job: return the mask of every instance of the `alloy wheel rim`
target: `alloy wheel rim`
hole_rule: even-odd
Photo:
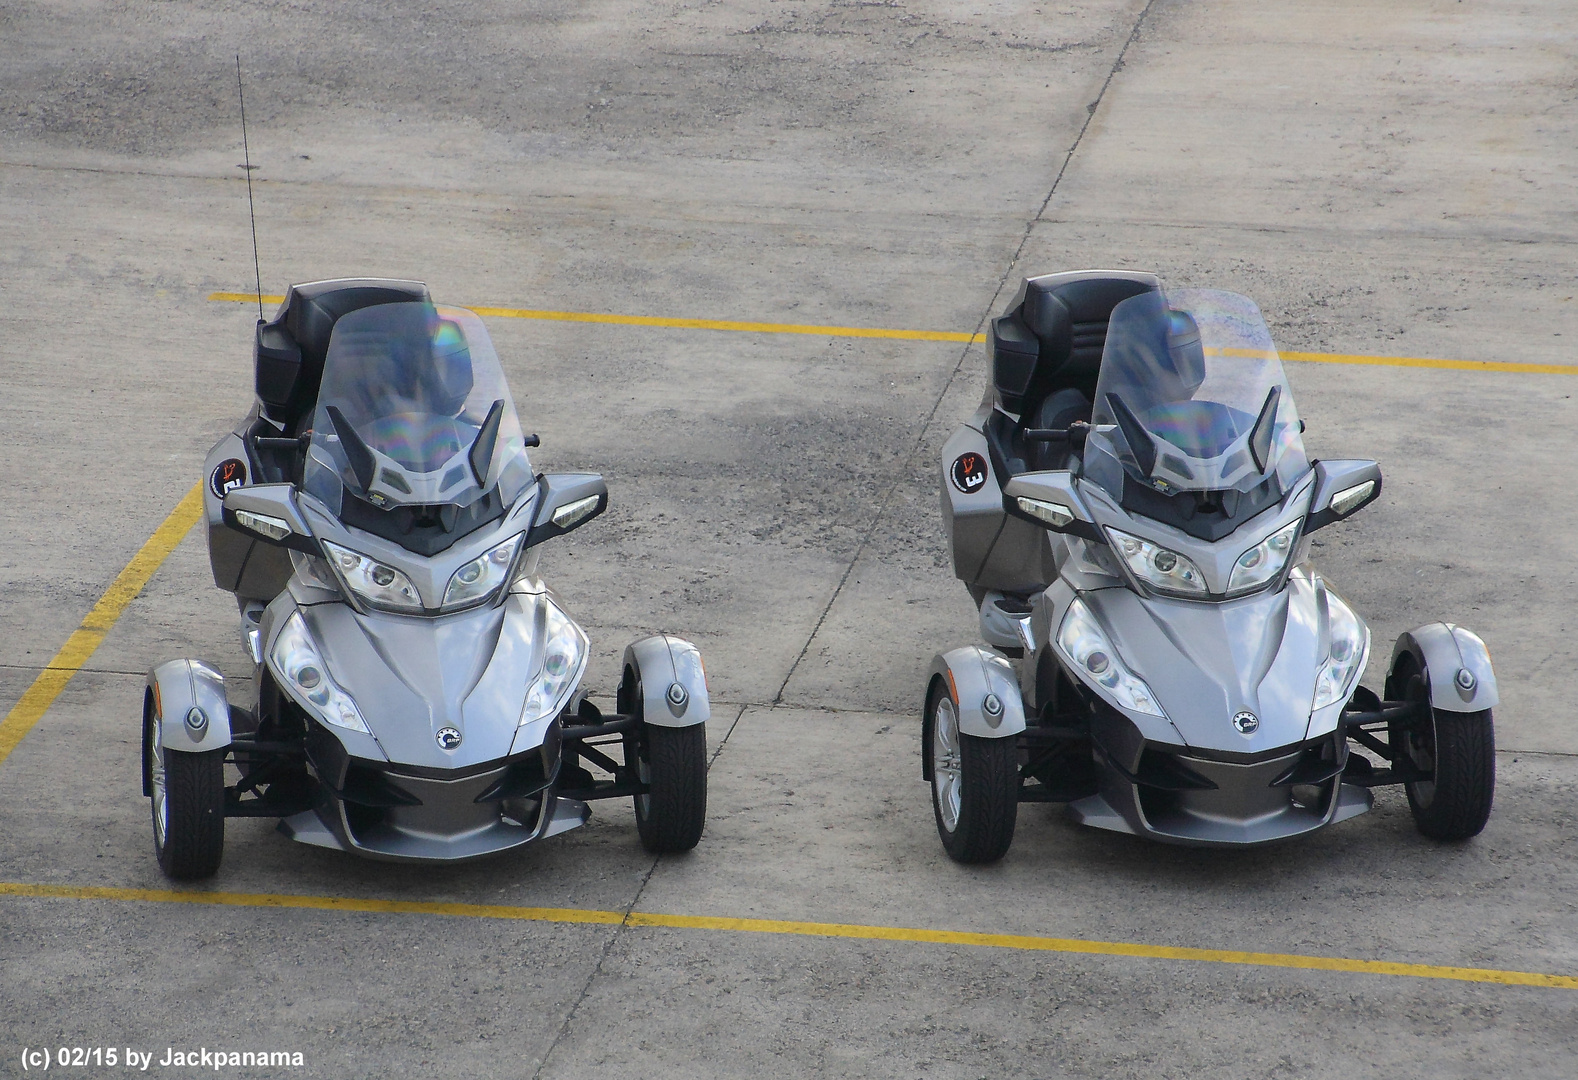
[[[950,697],[943,695],[939,700],[933,714],[932,735],[933,787],[939,816],[945,830],[951,833],[957,828],[961,810],[961,780],[960,741],[957,711]]]
[[[169,813],[164,750],[162,744],[159,718],[152,720],[150,776],[153,822],[158,844],[161,848],[167,843]]]
[[[1434,776],[1436,733],[1434,712],[1431,708],[1427,725],[1407,733],[1406,744],[1408,757],[1417,770]],[[1408,786],[1416,804],[1423,808],[1433,803],[1435,784],[1433,780],[1412,781]],[[1428,691],[1423,674],[1416,674],[1409,682],[1409,699],[1421,702],[1430,707]]]
[[[638,781],[645,786],[650,786],[651,776],[649,756],[650,752],[645,739],[639,736],[644,733],[639,733],[635,746],[636,752],[636,771]],[[642,818],[649,818],[651,811],[651,797],[648,792],[636,795],[637,810]],[[641,712],[644,721],[644,693],[642,684],[639,677],[636,682],[634,695],[635,703],[634,707]]]

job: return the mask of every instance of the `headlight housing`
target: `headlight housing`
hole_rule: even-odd
[[[446,610],[479,604],[492,597],[506,582],[524,534],[518,534],[457,569],[451,577],[445,589],[442,606]]]
[[[1345,602],[1328,587],[1324,591],[1328,619],[1328,643],[1327,656],[1317,676],[1312,711],[1345,700],[1366,661],[1369,649],[1369,631]]]
[[[1297,520],[1285,526],[1239,556],[1233,565],[1228,586],[1228,596],[1243,594],[1264,586],[1280,574],[1293,550],[1301,522]]]
[[[275,640],[270,653],[270,660],[275,674],[293,697],[300,699],[315,716],[327,723],[354,731],[371,734],[353,699],[334,682],[310,634],[300,611],[296,611],[288,619]]]
[[[296,573],[306,584],[335,593],[341,592],[340,582],[324,559],[290,548],[289,555]]]
[[[543,661],[529,689],[519,722],[521,726],[555,715],[580,678],[587,659],[587,638],[578,626],[552,602],[544,598],[542,602],[545,609]]]
[[[353,551],[327,541],[321,541],[322,546],[339,576],[356,596],[372,607],[393,612],[413,613],[420,612],[423,607],[419,593],[408,577],[401,571]]]
[[[1203,574],[1194,562],[1183,555],[1121,531],[1108,527],[1107,531],[1113,547],[1135,578],[1154,591],[1167,595],[1192,598],[1206,596],[1208,591]]]
[[[1056,639],[1057,646],[1073,664],[1082,679],[1095,685],[1122,706],[1133,711],[1166,718],[1165,714],[1146,683],[1127,669],[1086,604],[1076,597],[1071,603],[1059,627]]]

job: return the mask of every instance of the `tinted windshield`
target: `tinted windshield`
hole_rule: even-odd
[[[1174,290],[1131,297],[1113,309],[1100,368],[1084,474],[1121,498],[1123,473],[1159,492],[1250,490],[1279,474],[1283,490],[1307,469],[1298,416],[1280,359],[1257,305],[1239,294],[1209,290]]]
[[[480,320],[472,312],[418,302],[368,306],[337,320],[328,347],[304,478],[305,489],[338,510],[343,489],[376,506],[469,506],[497,484],[503,505],[512,504],[531,476],[520,426],[496,353]]]

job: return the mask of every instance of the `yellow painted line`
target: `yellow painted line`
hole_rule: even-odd
[[[328,897],[304,895],[185,891],[0,882],[0,894],[17,897],[181,903],[258,908],[280,908],[385,914],[415,914],[572,924],[617,925],[980,947],[1025,951],[1097,955],[1422,978],[1517,986],[1578,989],[1578,977],[1542,973],[1289,954],[1191,948],[1106,941],[849,924],[679,915],[639,912],[624,915],[616,911]]]
[[[1333,364],[1421,368],[1506,373],[1578,375],[1578,365],[1524,363],[1495,361],[1477,361],[1425,358],[1378,356],[1281,351],[1282,360]]]
[[[669,328],[844,337],[973,343],[983,340],[984,335],[959,332],[931,331],[641,316],[491,307],[470,307],[478,316]],[[1546,364],[1286,351],[1280,352],[1282,360],[1349,365],[1404,367],[1508,373],[1578,375],[1578,365]],[[259,303],[257,293],[215,292],[207,296],[210,301]],[[281,303],[284,296],[261,296],[262,303]],[[1247,350],[1222,350],[1233,354],[1254,355]]]
[[[385,900],[303,895],[184,891],[128,888],[49,885],[0,882],[0,894],[19,897],[179,903],[254,908],[282,908],[382,914],[417,914],[564,923],[620,924],[624,917],[621,912],[580,909],[541,908],[455,903]]]
[[[468,306],[478,316],[568,322],[760,333],[953,342],[965,343],[981,340],[981,335],[957,332],[887,329],[838,326],[625,315],[509,308]],[[258,302],[257,294],[215,292],[207,298],[212,301]],[[278,303],[283,301],[283,296],[262,296],[262,303]]]
[[[4,761],[42,717],[76,672],[86,664],[116,621],[202,514],[201,484],[194,485],[118,576],[0,724],[0,764]]]

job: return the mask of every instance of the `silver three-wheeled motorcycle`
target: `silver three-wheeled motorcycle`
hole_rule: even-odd
[[[641,841],[652,851],[684,851],[698,843],[705,819],[708,692],[697,648],[668,634],[642,638],[625,649],[615,714],[601,713],[581,689],[588,639],[538,573],[540,546],[600,515],[608,503],[604,480],[595,474],[536,474],[498,358],[479,318],[465,310],[435,307],[422,284],[387,280],[336,280],[293,286],[273,321],[258,323],[255,346],[256,406],[208,455],[203,495],[214,582],[239,600],[242,641],[256,669],[247,706],[231,705],[217,668],[194,658],[161,663],[148,675],[143,712],[143,787],[152,804],[156,854],[165,873],[180,880],[212,875],[220,865],[226,817],[279,817],[281,832],[303,842],[386,860],[447,861],[494,854],[583,825],[591,799],[632,797]]]
[[[941,471],[942,508],[954,569],[977,605],[984,644],[941,653],[932,664],[924,700],[923,765],[944,847],[955,860],[978,863],[1001,858],[1011,843],[1019,802],[1065,802],[1076,822],[1175,843],[1208,846],[1252,845],[1301,835],[1367,811],[1376,785],[1402,784],[1419,831],[1444,841],[1473,837],[1487,822],[1493,796],[1495,676],[1483,641],[1461,626],[1434,622],[1398,637],[1382,697],[1357,683],[1371,655],[1366,623],[1307,561],[1309,534],[1358,511],[1381,494],[1381,471],[1373,460],[1307,460],[1291,391],[1262,314],[1245,296],[1206,290],[1166,290],[1148,273],[1093,271],[1029,278],[989,332],[991,382],[979,410],[946,442]]]

